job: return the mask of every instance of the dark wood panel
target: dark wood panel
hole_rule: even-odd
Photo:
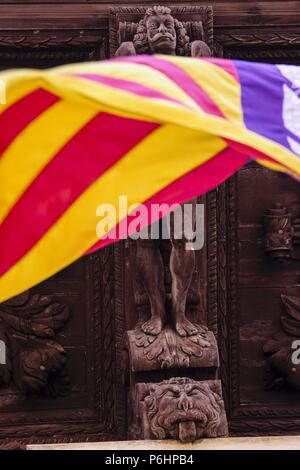
[[[20,3],[14,2],[0,5],[0,51],[1,67],[35,66],[46,67],[62,63],[103,58],[108,56],[108,35],[109,13],[111,6],[123,5],[126,3],[82,2],[55,2]],[[300,42],[300,15],[298,2],[276,2],[207,2],[214,6],[214,34],[217,53],[227,57],[284,62],[300,62],[299,46]],[[190,4],[185,2],[167,2],[168,5],[184,7]],[[133,6],[139,3],[129,3]]]
[[[300,193],[297,183],[290,178],[261,168],[256,165],[250,165],[224,184],[218,192],[216,209],[218,231],[225,234],[219,241],[218,256],[220,269],[218,271],[218,332],[221,361],[221,371],[231,433],[239,435],[278,434],[298,433],[300,429],[300,395],[298,390],[285,380],[293,366],[288,355],[294,336],[286,334],[281,322],[281,317],[289,318],[280,295],[300,297],[299,263],[295,261],[285,265],[281,265],[269,259],[263,249],[263,216],[266,210],[279,201],[297,216],[299,211]],[[281,375],[270,376],[268,358],[263,349],[265,345],[278,331],[285,339],[278,342],[284,358]],[[274,377],[279,384],[282,375],[284,380],[280,389],[270,388],[270,383],[274,384]],[[273,375],[275,361],[271,369]],[[222,250],[225,241],[225,252]],[[294,374],[298,374],[297,367]]]
[[[0,384],[0,440],[2,444],[12,438],[22,442],[54,442],[113,439],[124,439],[126,435],[125,389],[121,385],[122,351],[123,311],[115,307],[115,286],[118,282],[118,270],[115,266],[114,248],[107,248],[98,253],[85,257],[50,279],[30,290],[29,299],[36,295],[49,297],[52,304],[57,302],[68,307],[70,311],[70,317],[53,338],[57,345],[65,349],[66,363],[64,369],[69,379],[70,386],[68,391],[55,397],[45,395],[43,386],[39,391],[19,389],[14,379],[18,376],[18,367],[23,366],[23,359],[20,355],[20,362],[13,363],[13,377],[7,385]],[[37,354],[41,345],[46,348],[48,339],[39,337],[39,346],[32,346]],[[36,376],[38,371],[34,362],[30,373]],[[9,339],[13,333],[10,328],[7,332]],[[28,345],[33,341],[32,336],[28,336]],[[53,374],[49,371],[48,382]]]

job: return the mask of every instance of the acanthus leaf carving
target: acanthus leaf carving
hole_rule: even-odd
[[[158,363],[162,369],[167,368],[186,367],[190,367],[193,360],[196,361],[203,357],[206,349],[212,346],[212,335],[204,325],[196,325],[199,330],[197,334],[191,336],[181,337],[170,326],[166,326],[157,336],[145,334],[138,326],[135,331],[135,340],[137,348],[143,348],[143,354],[147,359],[150,362]]]
[[[0,378],[2,383],[7,385],[12,382],[21,393],[39,393],[51,396],[65,395],[69,392],[70,382],[66,370],[66,358],[64,348],[54,340],[56,332],[62,328],[69,318],[69,309],[67,305],[52,301],[51,296],[31,295],[27,292],[0,305],[0,337],[5,347],[5,360],[0,369]]]

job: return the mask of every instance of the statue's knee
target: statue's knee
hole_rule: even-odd
[[[159,242],[158,244],[156,240],[143,239],[139,239],[137,242],[139,247],[143,249],[143,248],[147,249],[151,249],[154,250],[159,249]]]
[[[180,251],[188,251],[186,246],[190,241],[185,238],[181,238],[183,239],[172,239],[171,241],[173,249]]]

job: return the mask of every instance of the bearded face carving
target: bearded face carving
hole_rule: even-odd
[[[128,42],[122,43],[116,54],[118,56],[141,54],[150,54],[185,55],[191,55],[191,43],[183,24],[172,16],[170,8],[162,6],[156,6],[147,9],[144,18],[138,23],[137,30],[132,43]]]
[[[147,37],[151,53],[159,53],[159,52],[171,54],[175,54],[176,44],[176,34],[174,18],[168,13],[163,13],[159,14],[154,14],[147,17],[146,23],[146,27]]]
[[[158,384],[152,384],[149,395],[145,399],[148,411],[148,418],[152,434],[158,439],[171,438],[178,439],[183,442],[192,442],[202,437],[214,437],[225,435],[227,431],[226,422],[224,418],[224,405],[221,396],[217,393],[215,393],[207,382],[198,382],[194,380],[186,378],[174,378]]]

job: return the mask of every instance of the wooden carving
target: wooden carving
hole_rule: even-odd
[[[199,438],[223,436],[227,434],[227,423],[221,391],[220,381],[198,381],[188,378],[177,377],[154,384],[140,383],[136,385],[136,421],[134,429],[136,433],[140,432],[143,439],[162,439],[169,438],[178,439],[182,442],[192,442]]]
[[[152,240],[139,240],[137,244],[136,261],[137,272],[150,303],[150,318],[140,325],[141,331],[139,342],[145,344],[149,341],[146,335],[158,336],[167,323],[173,326],[180,337],[198,335],[199,339],[198,343],[201,342],[199,335],[201,327],[194,324],[186,317],[186,305],[188,293],[192,280],[195,267],[195,251],[186,249],[187,242],[192,241],[183,238],[179,240],[174,237],[174,219],[170,229],[171,249],[169,260],[169,272],[171,276],[171,306],[169,318],[166,309],[166,292],[164,274],[164,263],[160,243]],[[136,31],[131,41],[123,41],[115,53],[116,56],[125,56],[143,53],[161,53],[171,55],[191,55],[196,57],[211,55],[210,49],[206,43],[200,39],[191,42],[183,23],[174,17],[170,8],[162,6],[155,6],[146,9],[144,16],[139,22],[135,30],[131,23],[130,31]],[[123,26],[119,24],[119,39],[126,39],[126,35],[121,31]],[[200,38],[204,36],[203,23],[199,30]]]
[[[202,328],[197,334],[188,336],[181,337],[170,326],[166,326],[158,335],[147,335],[138,328],[136,330],[127,332],[128,337],[127,346],[130,353],[130,358],[131,366],[134,371],[139,370],[150,370],[176,368],[201,367],[218,367],[219,363],[216,340],[212,332],[204,326],[198,328]]]
[[[264,227],[265,231],[264,242],[264,250],[269,256],[278,261],[285,261],[292,257],[293,250],[292,243],[292,231],[291,214],[289,213],[287,208],[283,207],[282,204],[278,203],[272,208],[267,211],[264,217]]]
[[[161,6],[156,6],[151,8],[143,7],[131,7],[115,8],[111,9],[110,22],[110,35],[109,39],[110,55],[114,56],[122,43],[132,43],[136,53],[152,53],[153,49],[147,39],[147,18],[160,9],[164,12],[168,10],[172,17],[174,22],[174,28],[176,32],[176,45],[175,50],[177,55],[191,55],[191,45],[194,41],[203,43],[201,44],[197,43],[204,48],[206,52],[213,49],[213,11],[211,6],[203,6],[191,7],[189,6],[168,8]],[[162,53],[171,53],[164,48]]]
[[[132,22],[128,30],[127,23],[119,25],[119,38],[129,36],[133,36],[132,41],[122,41],[115,54],[117,56],[158,53],[174,55],[189,56],[187,55],[198,56],[211,55],[209,47],[202,39],[204,36],[203,26],[201,22],[193,23],[201,40],[190,41],[185,25],[171,15],[171,9],[163,6],[155,6],[146,10],[145,15],[136,26]]]
[[[0,335],[1,343],[5,348],[5,359],[0,366],[0,385],[6,385],[12,382],[21,393],[42,394],[48,396],[66,395],[69,391],[70,383],[66,368],[66,357],[64,348],[54,340],[56,332],[63,327],[69,317],[69,310],[66,305],[54,302],[49,296],[31,295],[26,292],[0,305]]]

